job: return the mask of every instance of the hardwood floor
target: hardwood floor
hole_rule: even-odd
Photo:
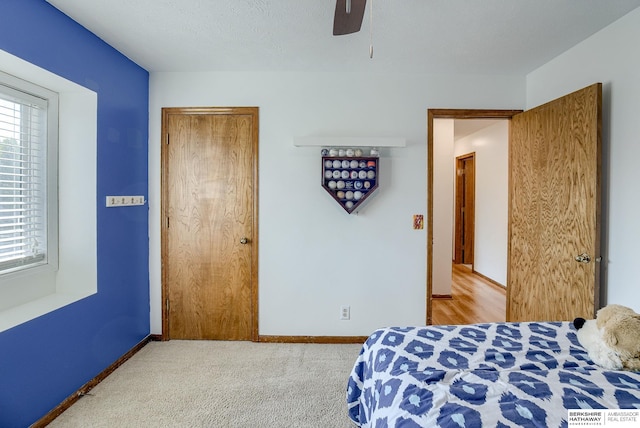
[[[472,272],[470,265],[453,264],[452,298],[432,298],[432,325],[457,325],[490,322],[504,322],[506,318],[506,293],[505,289]]]

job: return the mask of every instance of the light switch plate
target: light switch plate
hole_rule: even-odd
[[[133,206],[144,205],[145,201],[144,196],[140,195],[135,196],[106,196],[106,207],[116,207]]]

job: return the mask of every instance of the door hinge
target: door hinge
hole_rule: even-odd
[[[166,134],[166,144],[169,145],[169,134]]]
[[[170,223],[169,217],[166,217],[166,226],[168,230]]]
[[[166,302],[166,310],[167,314],[169,313],[170,303],[169,299],[167,297]]]

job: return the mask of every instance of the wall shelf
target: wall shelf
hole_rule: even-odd
[[[406,147],[406,139],[399,137],[294,137],[294,146],[299,147]]]

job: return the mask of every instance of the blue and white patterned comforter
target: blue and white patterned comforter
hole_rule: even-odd
[[[497,323],[462,326],[439,326],[381,329],[373,333],[364,344],[348,381],[347,398],[349,415],[356,425],[363,427],[468,427],[567,427],[567,409],[640,409],[640,373],[604,370],[593,364],[578,341],[573,325],[568,322],[541,323]]]

